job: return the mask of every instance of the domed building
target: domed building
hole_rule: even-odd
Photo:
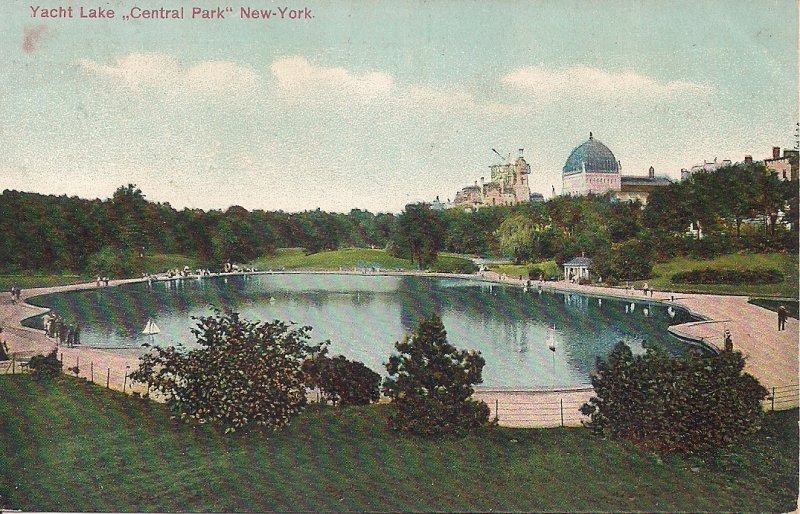
[[[590,131],[589,140],[573,149],[564,166],[562,175],[563,183],[562,194],[574,196],[586,195],[591,193],[598,194],[603,194],[609,191],[621,191],[621,164],[616,159],[612,151],[600,141],[596,140]]]

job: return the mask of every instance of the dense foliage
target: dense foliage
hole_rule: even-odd
[[[489,409],[485,403],[471,399],[474,390],[472,386],[482,382],[482,370],[485,363],[479,352],[460,350],[448,342],[445,329],[440,318],[434,315],[431,319],[422,321],[413,335],[395,344],[399,354],[393,354],[386,365],[389,376],[384,382],[384,392],[391,400],[391,411],[388,424],[395,430],[423,436],[463,435],[488,423]]]
[[[740,250],[760,252],[798,249],[798,181],[782,181],[760,163],[741,163],[714,171],[696,173],[687,180],[653,190],[644,209],[638,202],[620,202],[607,195],[559,196],[546,202],[482,208],[474,212],[457,209],[434,211],[426,204],[409,204],[401,214],[375,214],[355,208],[345,215],[317,210],[294,213],[247,210],[237,205],[221,210],[174,209],[168,204],[149,202],[135,185],[120,187],[109,200],[87,200],[63,196],[59,197],[5,190],[0,197],[0,271],[76,271],[117,276],[141,272],[140,255],[180,254],[196,259],[206,267],[219,268],[226,260],[243,263],[282,247],[301,247],[311,253],[348,246],[390,248],[395,255],[413,259],[422,270],[430,267],[439,252],[488,255],[504,254],[518,262],[553,260],[558,264],[581,254],[591,257],[601,277],[620,280],[646,277],[654,260],[682,256],[707,258]],[[690,225],[700,228],[703,237],[687,232]]]
[[[306,385],[320,389],[322,401],[331,402],[335,405],[365,405],[377,401],[380,397],[381,376],[359,361],[351,361],[343,356],[328,357],[325,349],[318,354],[308,359],[303,363]]]
[[[784,280],[784,275],[778,270],[773,268],[737,269],[725,269],[704,268],[685,271],[674,274],[671,278],[672,283],[699,284],[730,284],[734,285],[745,284],[765,284],[778,283]]]
[[[236,205],[224,211],[190,209],[176,210],[169,205],[147,201],[143,192],[134,185],[119,188],[109,200],[86,200],[75,197],[44,195],[5,190],[0,197],[0,271],[73,271],[120,276],[140,273],[139,256],[161,253],[195,257],[207,267],[220,268],[225,261],[246,262],[280,247],[303,247],[310,252],[347,246],[386,247],[394,230],[395,218],[392,214],[376,214],[356,209],[347,214],[328,213],[318,210],[295,213],[250,211]]]
[[[306,392],[302,365],[306,358],[320,347],[308,345],[310,327],[297,328],[282,322],[253,322],[240,319],[237,313],[219,314],[199,318],[197,327],[193,330],[200,348],[188,351],[180,347],[152,347],[150,352],[141,357],[138,369],[131,374],[131,379],[143,383],[164,395],[183,420],[220,423],[227,432],[253,426],[279,428],[289,423],[292,417],[301,412],[306,403]]]
[[[643,355],[633,355],[629,347],[621,341],[605,361],[598,361],[596,373],[592,380],[596,396],[581,408],[581,412],[590,417],[589,426],[596,432],[630,440],[644,447],[665,452],[696,452],[729,445],[741,437],[760,430],[764,414],[760,403],[768,393],[753,376],[743,372],[745,362],[741,352],[725,351],[711,358],[693,354],[686,358],[673,358],[658,350],[650,349]]]
[[[35,355],[29,360],[28,367],[33,376],[39,379],[51,379],[60,376],[62,369],[62,364],[58,358],[56,348],[52,352],[45,356],[43,355]]]
[[[433,211],[427,203],[408,204],[399,216],[393,249],[393,253],[398,257],[409,258],[417,263],[418,269],[424,270],[435,261],[442,246],[445,231],[445,227],[440,215]]]

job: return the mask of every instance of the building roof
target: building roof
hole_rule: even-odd
[[[572,151],[565,164],[563,170],[564,175],[576,174],[583,171],[597,173],[619,173],[619,165],[614,155],[609,148],[599,141],[593,138],[591,131],[589,140],[578,146]]]
[[[564,266],[579,267],[591,267],[592,262],[590,258],[584,257],[576,257],[564,263]]]
[[[653,177],[645,176],[629,176],[623,175],[621,178],[621,185],[643,185],[664,186],[674,183],[668,177],[660,176]]]

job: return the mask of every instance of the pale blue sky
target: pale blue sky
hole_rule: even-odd
[[[658,173],[678,177],[680,169],[714,157],[741,160],[747,152],[759,160],[769,155],[773,145],[792,147],[798,115],[797,8],[793,1],[475,1],[340,1],[287,4],[262,0],[221,3],[235,8],[225,21],[121,21],[131,7],[217,6],[210,2],[112,0],[98,4],[117,10],[117,20],[31,19],[30,1],[4,0],[0,6],[0,188],[106,198],[121,184],[136,182],[149,198],[179,207],[224,208],[235,203],[248,208],[398,211],[409,201],[452,198],[457,190],[488,174],[488,165],[498,162],[490,148],[509,154],[521,147],[532,166],[531,187],[549,197],[552,184],[560,191],[560,171],[571,149],[585,140],[590,130],[613,150],[627,174],[644,174],[652,164]],[[300,21],[239,21],[239,6],[276,10],[283,6],[309,7],[315,19]],[[42,0],[41,5],[95,6],[97,2]]]

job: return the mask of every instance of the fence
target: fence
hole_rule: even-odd
[[[800,385],[796,384],[789,384],[791,385],[775,386],[768,388],[769,395],[762,403],[765,409],[769,409],[770,411],[785,410],[798,407],[800,404]]]
[[[94,362],[90,361],[81,365],[79,354],[65,360],[65,354],[61,351],[58,355],[62,373],[71,376],[84,379],[91,383],[96,384],[127,393],[140,392],[146,392],[142,384],[134,384],[129,377],[132,368],[128,365],[123,367],[96,366]],[[12,352],[10,361],[0,361],[0,374],[23,374],[29,372],[28,365],[31,357],[41,352]]]
[[[572,398],[546,398],[538,399],[534,396],[529,399],[523,399],[505,400],[495,399],[494,404],[490,406],[490,416],[500,424],[506,426],[531,426],[552,427],[579,426],[583,420],[589,420],[579,410],[585,401]]]

